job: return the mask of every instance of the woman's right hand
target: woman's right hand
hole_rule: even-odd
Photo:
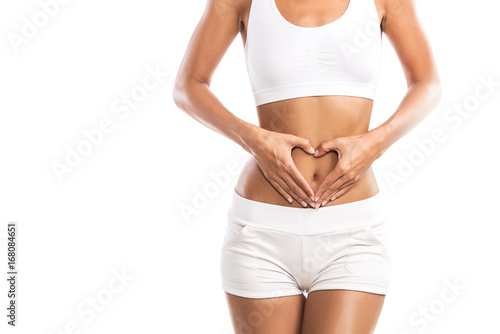
[[[315,150],[307,139],[289,134],[285,134],[271,131],[256,126],[252,126],[250,132],[244,141],[248,150],[256,160],[262,172],[266,178],[285,199],[292,203],[293,199],[305,207],[309,204],[313,209],[315,204],[314,197],[314,192],[303,176],[296,167],[291,155],[292,149],[297,146],[302,149],[307,153],[313,155]]]

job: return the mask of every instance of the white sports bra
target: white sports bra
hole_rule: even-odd
[[[249,16],[245,49],[246,66],[255,100],[256,106],[275,101],[308,96],[341,95],[363,97],[373,100],[377,86],[381,57],[381,33],[378,15],[374,0],[351,0],[344,14],[333,22],[317,27],[303,27],[292,24],[281,15],[274,0],[252,0]]]

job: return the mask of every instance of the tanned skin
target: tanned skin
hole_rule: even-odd
[[[414,0],[374,0],[378,13],[381,28],[396,51],[407,82],[407,93],[390,118],[378,127],[369,130],[373,101],[365,98],[342,96],[316,96],[296,98],[264,104],[257,107],[259,126],[241,120],[228,110],[210,90],[211,78],[223,56],[239,33],[245,44],[251,0],[208,0],[205,11],[192,36],[178,72],[174,87],[174,100],[177,106],[202,124],[234,141],[251,154],[234,188],[240,196],[256,201],[311,210],[366,199],[378,193],[377,183],[371,166],[389,147],[423,120],[438,103],[441,95],[440,81],[429,43],[416,11]],[[329,334],[333,333],[354,334],[373,334],[385,299],[384,295],[348,290],[320,290],[310,293],[306,299],[304,295],[255,299],[241,297],[225,293],[236,334],[247,333],[250,325],[253,334]],[[341,17],[349,4],[349,0],[275,0],[278,10],[286,20],[297,26],[312,27],[324,25]],[[262,306],[273,310],[256,322],[251,320],[255,312],[262,314]]]

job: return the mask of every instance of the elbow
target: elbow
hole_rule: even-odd
[[[442,94],[442,90],[440,78],[437,68],[434,66],[429,79],[428,82],[430,93],[431,96],[434,103],[434,106],[437,106],[441,100]]]
[[[412,86],[419,87],[423,88],[423,90],[428,98],[428,101],[430,101],[430,105],[437,106],[441,100],[442,94],[441,82],[440,81],[439,76],[436,74],[431,77],[424,79],[417,80],[413,81],[409,84],[408,89],[412,89]]]
[[[442,92],[441,85],[438,77],[435,79],[429,80],[427,83],[427,88],[426,90],[428,105],[431,110],[437,107],[439,104],[441,100]]]
[[[442,89],[439,77],[437,74],[433,80],[431,80],[430,86],[431,94],[433,97],[434,105],[438,105],[441,100],[442,94]]]
[[[187,106],[191,103],[196,96],[197,86],[201,81],[192,78],[186,77],[182,77],[178,76],[175,81],[173,86],[172,97],[174,102],[179,109],[186,111]]]
[[[181,104],[182,96],[182,91],[178,89],[180,88],[174,86],[173,92],[172,93],[172,97],[173,101],[178,108],[182,110],[182,102]]]
[[[172,93],[172,98],[175,104],[179,109],[183,110],[183,102],[185,94],[185,85],[183,85],[181,79],[177,78],[174,83]]]

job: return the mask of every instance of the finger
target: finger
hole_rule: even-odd
[[[318,147],[315,152],[314,155],[315,157],[319,157],[331,151],[336,151],[338,155],[338,159],[340,159],[341,153],[340,154],[341,150],[339,143],[336,139],[332,139],[332,140],[322,142]]]
[[[305,194],[307,198],[303,198],[308,202],[310,198],[314,203],[314,192],[311,187],[302,174],[297,168],[293,162],[292,160],[290,167],[291,172],[289,172],[289,174],[293,179],[297,185]]]
[[[294,199],[300,204],[304,206],[304,201],[294,192],[286,181],[280,175],[276,175],[276,177],[272,179],[277,183],[278,183],[281,188]],[[305,205],[306,206],[307,206],[307,202]]]
[[[292,135],[290,143],[291,143],[293,147],[298,147],[302,148],[305,152],[312,154],[316,153],[315,152],[315,150],[308,139]]]
[[[293,200],[292,196],[283,189],[283,188],[279,183],[272,179],[269,180],[275,189],[291,204],[293,201]]]
[[[280,185],[282,189],[300,204],[304,206],[305,207],[307,207],[307,203],[296,193],[293,190],[283,177],[281,175],[277,175],[272,179]]]
[[[318,202],[323,195],[326,190],[332,187],[334,183],[338,181],[345,173],[344,169],[338,164],[337,165],[333,170],[324,180],[320,185],[316,191],[314,195],[316,203],[317,202]]]
[[[352,183],[344,187],[335,193],[334,194],[330,199],[330,201],[333,201],[339,198],[345,194],[346,193],[353,188],[356,183],[357,182],[352,182]]]
[[[323,206],[332,198],[334,193],[335,193],[340,189],[350,184],[351,180],[345,175],[341,177],[336,181],[329,187],[324,191],[317,202],[318,205],[319,203],[322,207]]]
[[[302,205],[305,207],[307,207],[309,201],[309,205],[314,206],[314,202],[308,198],[308,195],[297,185],[295,181],[289,174],[285,172],[282,177],[283,177],[283,179],[289,187],[290,191],[298,197],[297,201]]]
[[[285,182],[277,175],[262,171],[262,172],[265,177],[273,186],[277,191],[285,197],[288,202],[292,203],[294,198],[296,199],[296,195],[295,194],[291,194],[291,192],[286,190],[288,188]]]

